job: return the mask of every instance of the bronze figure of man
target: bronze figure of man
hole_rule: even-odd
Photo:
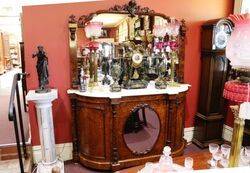
[[[37,93],[45,93],[50,91],[50,89],[49,89],[45,86],[49,84],[48,76],[49,78],[48,67],[48,59],[45,51],[44,50],[43,46],[39,46],[37,47],[38,51],[32,55],[32,58],[37,57],[37,62],[36,67],[38,76],[39,84],[39,89],[36,90]]]

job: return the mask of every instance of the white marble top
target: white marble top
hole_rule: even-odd
[[[130,96],[139,96],[148,95],[167,94],[172,95],[187,91],[190,86],[189,84],[180,84],[180,86],[178,87],[169,87],[169,86],[165,89],[156,89],[154,85],[154,82],[150,82],[147,88],[145,89],[123,89],[119,92],[112,92],[111,93],[110,88],[108,85],[104,85],[104,86],[100,84],[96,87],[91,89],[92,88],[88,88],[86,92],[80,92],[79,90],[73,89],[68,89],[67,92],[69,94],[75,94],[88,97],[110,98],[120,98]]]

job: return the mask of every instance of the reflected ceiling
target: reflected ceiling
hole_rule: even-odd
[[[101,13],[103,14],[99,14],[92,19],[91,21],[94,22],[101,22],[103,23],[103,27],[114,27],[118,26],[121,22],[127,18],[129,16],[126,14],[119,14],[105,13]]]

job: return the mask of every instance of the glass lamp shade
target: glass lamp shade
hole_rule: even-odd
[[[179,34],[180,24],[178,21],[171,21],[171,22],[166,24],[166,31],[168,35],[173,36],[177,36]]]
[[[235,23],[235,27],[232,33],[231,32],[231,36],[228,41],[226,49],[226,57],[231,61],[230,64],[231,64],[233,68],[239,68],[250,69],[250,23],[250,19],[243,19],[245,20],[240,20],[236,22]]]
[[[100,37],[102,32],[102,26],[103,26],[101,22],[89,22],[85,27],[85,32],[87,37],[90,38],[94,38],[92,37],[96,38]]]
[[[87,46],[85,47],[91,51],[96,51],[99,47],[99,43],[95,41],[91,41],[86,45]]]
[[[166,34],[166,25],[154,25],[153,31],[153,35],[156,37],[160,37],[163,38]]]
[[[248,85],[247,83],[243,83],[236,80],[232,80],[225,83],[223,94],[223,97],[231,101],[239,103],[248,102],[250,97],[250,93],[249,92]]]

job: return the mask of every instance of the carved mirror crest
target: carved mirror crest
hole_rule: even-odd
[[[87,24],[97,22],[102,23],[102,31],[99,37],[94,40],[100,43],[100,45],[98,50],[100,50],[98,64],[98,68],[104,73],[109,73],[110,69],[106,70],[108,64],[110,68],[115,63],[120,62],[122,69],[121,75],[119,82],[124,84],[125,88],[129,89],[132,85],[135,88],[144,88],[144,81],[148,81],[159,76],[159,66],[162,60],[158,57],[156,48],[159,48],[160,44],[156,47],[156,43],[159,42],[154,35],[153,30],[156,25],[161,25],[167,23],[177,22],[180,24],[179,33],[176,38],[178,39],[178,58],[175,65],[176,73],[175,77],[179,82],[183,82],[184,70],[184,49],[186,28],[184,20],[179,21],[163,14],[158,13],[147,7],[141,7],[133,0],[128,2],[128,4],[122,5],[116,5],[106,10],[100,10],[87,15],[82,15],[77,19],[73,14],[69,18],[69,37],[71,69],[71,74],[72,88],[76,88],[78,81],[78,75],[80,67],[89,68],[88,64],[86,62],[88,58],[88,51],[86,46],[90,39],[86,37],[84,29]],[[141,59],[139,62],[138,55],[133,62],[133,66],[131,67],[125,63],[131,61],[133,56],[130,52],[143,54]],[[162,40],[169,41],[169,35],[165,35]],[[166,74],[162,74],[167,76],[170,72],[168,67]],[[167,52],[164,56],[168,57]],[[127,57],[130,57],[129,61]],[[129,79],[132,79],[132,82]]]

